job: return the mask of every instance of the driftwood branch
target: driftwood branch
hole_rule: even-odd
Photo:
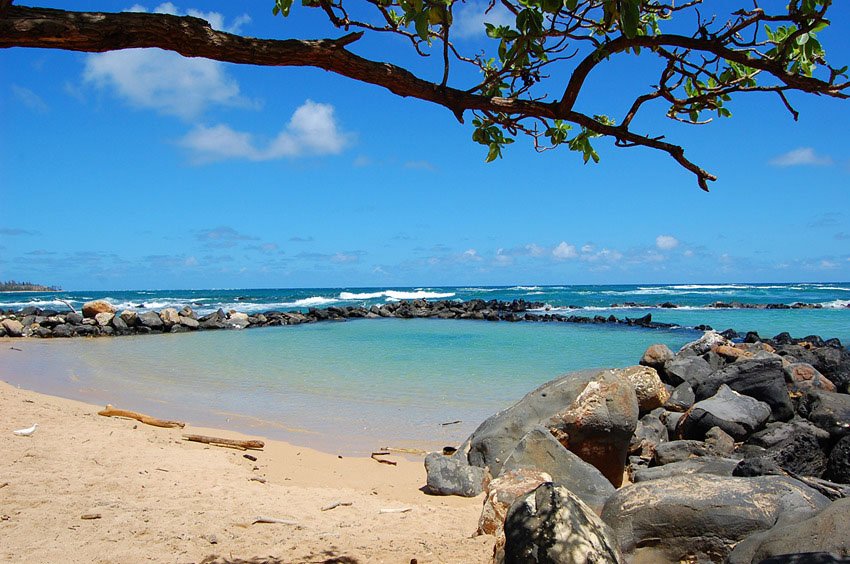
[[[165,420],[160,419],[136,412],[132,411],[117,409],[108,404],[105,409],[98,412],[98,415],[110,417],[120,417],[133,419],[148,425],[166,428],[182,428],[185,426],[184,422]]]
[[[373,460],[375,460],[380,463],[395,466],[397,465],[397,462],[390,460],[379,458],[381,456],[386,456],[392,454],[389,452],[381,451],[379,452],[372,452],[370,456]]]
[[[185,440],[218,446],[246,450],[250,449],[259,450],[264,448],[264,442],[259,440],[241,440],[221,438],[201,435],[188,434],[182,436]]]

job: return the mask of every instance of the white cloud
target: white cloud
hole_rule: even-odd
[[[623,259],[623,254],[616,250],[604,248],[597,252],[586,252],[585,250],[586,246],[582,248],[583,253],[580,258],[580,260],[592,263],[602,262],[609,263],[617,262]]]
[[[510,253],[505,251],[506,250],[502,248],[498,248],[495,257],[495,261],[498,266],[508,266],[512,264],[514,260]]]
[[[525,250],[529,253],[528,254],[534,257],[538,257],[544,255],[546,251],[544,248],[534,243],[530,243],[525,246]]]
[[[39,113],[45,113],[49,110],[48,106],[40,96],[30,89],[15,84],[11,84],[11,89],[13,94],[24,106],[33,111]]]
[[[573,258],[577,257],[576,247],[563,241],[555,247],[552,251],[552,255],[559,260],[564,260]]]
[[[594,248],[595,247],[591,244],[586,244],[581,247],[581,252],[584,253],[589,253],[593,252]]]
[[[152,109],[164,114],[177,116],[187,120],[196,117],[212,105],[245,106],[250,103],[241,96],[238,83],[226,73],[222,63],[200,58],[185,58],[176,53],[155,49],[128,49],[87,56],[83,76],[84,81],[103,89],[110,89],[134,106],[147,109]]]
[[[824,166],[833,164],[833,160],[829,156],[817,154],[813,148],[807,147],[803,147],[788,152],[778,156],[771,160],[770,164],[781,167],[800,166]]]
[[[511,26],[515,23],[515,19],[509,11],[500,3],[496,3],[493,8],[487,11],[489,4],[486,0],[472,1],[461,4],[453,11],[453,22],[451,29],[453,35],[460,38],[485,37],[485,22],[498,26],[502,25]]]
[[[237,131],[226,125],[221,124],[208,127],[201,125],[197,126],[180,140],[180,144],[191,152],[193,161],[200,163],[232,159],[244,159],[256,161],[262,161],[309,155],[339,154],[349,142],[350,135],[341,130],[335,119],[333,106],[308,100],[295,110],[289,122],[277,136],[261,148],[250,133]]]
[[[656,237],[656,247],[662,250],[671,250],[679,245],[679,241],[674,237],[670,235],[660,235]]]

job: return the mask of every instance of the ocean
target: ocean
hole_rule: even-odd
[[[105,298],[120,309],[156,310],[189,305],[201,314],[223,308],[249,312],[382,303],[402,299],[521,299],[545,304],[540,311],[638,318],[650,312],[654,320],[678,325],[667,330],[611,325],[548,324],[424,319],[366,319],[285,327],[95,339],[17,340],[0,352],[0,378],[21,387],[98,404],[108,403],[170,419],[184,419],[192,424],[234,429],[346,455],[365,454],[382,446],[431,449],[460,443],[485,417],[512,404],[528,391],[562,373],[585,368],[635,365],[648,345],[663,342],[675,350],[701,334],[692,327],[705,323],[719,330],[756,331],[767,337],[786,330],[796,337],[816,334],[850,343],[850,284],[749,284],[375,288],[73,292],[0,294],[0,309],[18,309],[32,305],[43,308],[66,309],[63,299],[78,309],[86,300]],[[748,304],[816,304],[821,307],[800,309],[712,308],[717,302]],[[658,307],[667,301],[680,307]]]

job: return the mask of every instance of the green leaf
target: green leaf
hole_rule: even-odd
[[[621,27],[624,35],[628,38],[633,38],[637,35],[640,22],[640,0],[624,0],[621,4]]]
[[[485,162],[489,163],[496,159],[497,157],[501,157],[501,150],[500,146],[496,143],[490,143],[489,150]]]
[[[796,41],[797,45],[804,45],[808,42],[809,38],[809,34],[807,33],[803,33],[797,37]]]

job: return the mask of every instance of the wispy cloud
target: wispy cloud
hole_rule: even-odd
[[[657,248],[663,250],[671,250],[675,248],[679,245],[679,241],[674,237],[670,235],[660,235],[656,237],[655,243]]]
[[[801,147],[780,155],[771,160],[770,164],[781,167],[802,166],[825,166],[833,164],[832,158],[828,156],[818,154],[812,147]]]
[[[20,86],[16,84],[12,84],[10,87],[14,96],[26,107],[32,111],[38,113],[45,113],[49,111],[49,107],[41,97],[33,91],[25,87]]]
[[[244,25],[251,22],[251,18],[246,14],[238,15],[230,24],[226,24],[224,16],[218,12],[205,12],[190,7],[184,14],[206,20],[210,25],[214,29],[231,33],[239,33]],[[171,2],[166,2],[158,5],[151,11],[155,13],[160,13],[174,15],[184,15],[178,7]],[[149,10],[144,6],[140,4],[136,4],[125,11],[132,12],[148,12]]]
[[[437,167],[432,163],[426,160],[412,160],[404,163],[404,167],[408,169],[423,170],[432,172],[437,170]]]
[[[263,146],[255,140],[251,133],[237,131],[224,124],[207,127],[200,124],[180,140],[179,144],[190,151],[193,162],[202,163],[232,159],[241,159],[255,161],[273,160],[288,157],[297,157],[307,155],[323,155],[340,153],[350,141],[350,134],[343,132],[335,118],[333,106],[308,100],[295,110],[290,120],[279,134]]]
[[[308,242],[312,242],[314,241],[314,237],[310,236],[303,237],[299,236],[294,236],[289,238],[290,243],[291,242],[304,243]]]
[[[245,241],[257,241],[258,237],[247,235],[239,232],[233,228],[228,226],[220,226],[215,228],[200,230],[196,235],[196,239],[202,242],[206,247],[215,248],[232,248]]]
[[[31,236],[39,234],[37,231],[34,231],[17,228],[8,228],[0,227],[0,235],[7,236]]]

